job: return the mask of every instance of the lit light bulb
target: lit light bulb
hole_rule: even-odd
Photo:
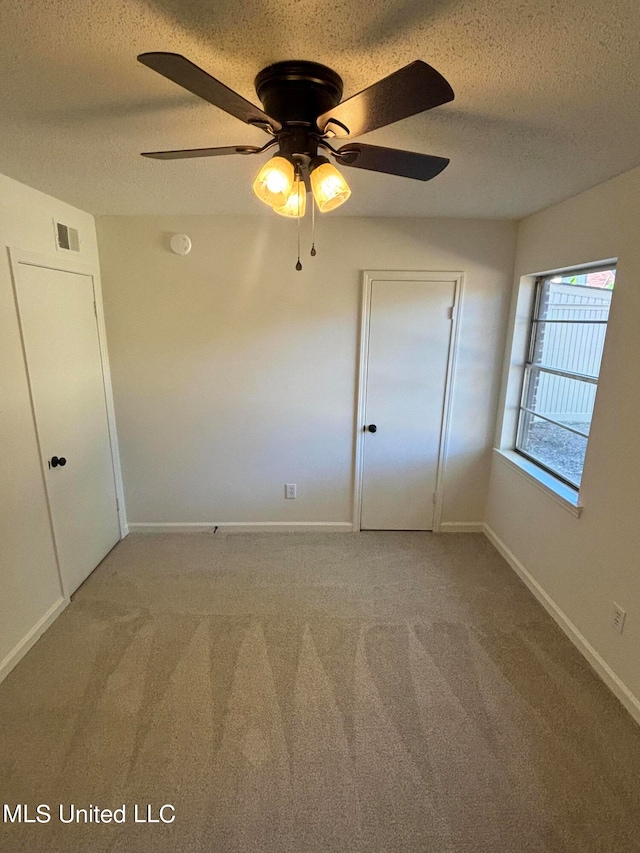
[[[351,194],[351,190],[341,173],[323,157],[319,157],[314,161],[318,164],[314,168],[312,163],[310,178],[313,195],[320,211],[327,212],[333,210],[345,202]]]
[[[283,206],[273,208],[275,212],[281,215],[291,217],[304,217],[306,208],[306,187],[303,181],[297,179],[293,188],[286,202]]]
[[[285,205],[293,187],[294,179],[294,167],[290,161],[277,155],[263,165],[253,183],[253,191],[260,200],[272,207],[281,207]]]

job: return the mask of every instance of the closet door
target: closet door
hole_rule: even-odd
[[[376,280],[371,281],[371,294],[365,386],[364,444],[360,526],[362,530],[432,530],[434,525],[434,510],[443,422],[455,289],[454,280]]]
[[[89,275],[21,262],[14,265],[15,288],[28,375],[57,554],[66,595],[71,595],[120,538],[114,477],[101,357],[95,308],[93,277]]]

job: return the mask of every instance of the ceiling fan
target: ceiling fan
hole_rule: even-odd
[[[304,216],[307,191],[311,190],[320,212],[328,212],[346,201],[351,192],[343,176],[319,150],[328,153],[341,165],[426,181],[438,175],[449,163],[449,159],[352,141],[335,149],[328,140],[361,135],[453,100],[454,94],[450,85],[440,73],[423,61],[415,61],[342,102],[343,81],[335,71],[319,63],[304,61],[284,61],[267,66],[256,77],[255,88],[263,109],[257,107],[181,55],[167,52],[148,52],[137,56],[140,62],[170,80],[244,122],[262,129],[272,137],[264,146],[230,146],[144,153],[145,157],[165,160],[238,154],[259,154],[277,146],[277,152],[260,170],[252,186],[256,195],[278,213],[299,218]]]

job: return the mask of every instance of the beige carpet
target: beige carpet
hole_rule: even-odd
[[[618,853],[640,850],[640,731],[483,536],[404,533],[132,536],[117,547],[76,594],[72,604],[0,687],[0,786],[2,803],[50,804],[50,824],[0,824],[0,848],[11,853],[182,851],[298,853],[509,853],[555,851]],[[126,824],[60,824],[58,806],[116,808],[126,803]],[[133,805],[157,807],[175,805],[173,824],[134,824]]]

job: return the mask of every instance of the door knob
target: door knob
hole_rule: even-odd
[[[61,457],[53,456],[50,461],[50,467],[54,468],[59,466],[63,468],[66,464],[66,457]]]
[[[368,425],[366,428],[369,432],[374,433],[377,431],[377,426],[374,424],[370,424],[372,425]]]

